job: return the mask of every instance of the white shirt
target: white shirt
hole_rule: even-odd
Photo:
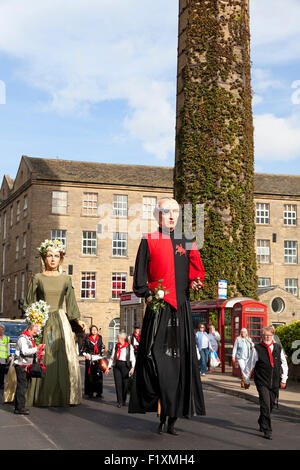
[[[135,366],[136,359],[135,358],[134,350],[132,346],[133,345],[129,345],[130,351],[130,357],[131,367],[134,368]],[[127,349],[126,347],[125,347],[121,349],[119,360],[124,361],[126,361]],[[116,349],[116,345],[114,345],[114,346],[111,357],[108,364],[108,368],[110,369],[113,363],[115,356]]]
[[[254,370],[255,365],[258,360],[258,354],[256,350],[256,348],[253,348],[244,370],[242,371],[245,381],[246,384],[250,383],[250,379],[253,368]],[[282,368],[281,381],[282,383],[286,383],[288,376],[288,365],[286,360],[285,355],[283,350],[281,350],[281,364]],[[273,351],[273,347],[274,349],[273,343],[270,347],[271,354]]]
[[[33,360],[33,356],[37,351],[37,347],[33,347],[32,343],[29,337],[25,335],[21,335],[18,339],[16,344],[15,357],[14,364],[20,365],[26,365],[31,364]]]

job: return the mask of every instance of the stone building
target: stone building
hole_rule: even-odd
[[[152,209],[158,197],[173,195],[173,168],[107,164],[23,157],[14,181],[5,174],[0,191],[0,257],[1,282],[0,299],[0,316],[18,317],[22,314],[18,307],[19,300],[24,298],[29,280],[33,273],[40,271],[37,248],[45,238],[60,238],[66,245],[66,254],[63,269],[71,275],[81,313],[87,323],[94,323],[101,327],[104,340],[107,344],[112,342],[120,326],[120,294],[132,291],[132,277],[137,250],[142,234],[154,229],[156,224],[152,217]],[[274,323],[289,323],[294,320],[300,320],[298,241],[300,233],[297,207],[300,202],[300,176],[291,176],[255,174],[256,236],[259,287],[258,294],[261,301],[267,304],[270,321]],[[134,322],[135,306],[124,303],[124,316],[121,321],[121,327],[131,330]],[[141,321],[140,304],[137,308],[137,321]]]
[[[56,238],[62,240],[66,246],[66,254],[63,266],[64,271],[71,275],[79,307],[83,318],[89,324],[94,323],[101,327],[105,345],[112,341],[119,326],[120,308],[119,297],[121,293],[132,289],[132,277],[137,249],[142,234],[154,228],[153,209],[157,199],[165,195],[173,196],[173,168],[107,164],[24,157],[23,155],[15,180],[5,174],[0,193],[0,215],[1,219],[0,242],[1,246],[0,255],[1,280],[0,303],[0,316],[17,317],[22,313],[18,308],[18,301],[24,298],[27,285],[32,274],[40,270],[37,248],[44,239]]]

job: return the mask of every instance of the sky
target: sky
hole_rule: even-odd
[[[174,166],[178,11],[178,0],[25,0],[0,0],[0,179],[5,174],[15,177],[22,155],[38,157],[100,162],[170,166]],[[251,44],[255,161],[255,172],[279,174],[300,174],[300,0],[250,0]]]

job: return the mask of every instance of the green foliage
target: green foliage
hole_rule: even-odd
[[[254,246],[255,236],[254,209],[254,163],[250,73],[249,40],[249,19],[246,7],[247,2],[241,0],[230,2],[230,10],[226,2],[215,0],[189,1],[187,6],[188,12],[188,22],[185,30],[186,44],[185,51],[186,61],[181,73],[184,101],[179,113],[177,132],[176,160],[174,177],[175,197],[180,203],[205,204],[204,228],[205,232],[204,244],[201,253],[206,272],[204,287],[194,299],[209,298],[217,298],[217,279],[226,279],[228,283],[228,297],[239,295],[257,297],[256,259]]]
[[[285,352],[287,354],[289,364],[291,361],[292,355],[295,351],[292,347],[293,342],[297,340],[300,340],[300,321],[295,321],[288,325],[282,325],[276,328],[276,332],[275,333],[279,338],[281,342]]]

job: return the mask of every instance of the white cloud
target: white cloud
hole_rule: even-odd
[[[166,158],[169,152],[173,152],[175,133],[175,87],[177,44],[177,25],[178,5],[174,6],[174,0],[160,0],[159,4],[150,0],[64,0],[44,0],[40,3],[36,0],[0,0],[0,51],[20,60],[18,75],[30,85],[46,92],[50,100],[42,109],[63,114],[79,115],[88,113],[91,105],[111,100],[124,100],[128,103],[129,111],[123,124],[131,137],[140,140],[145,149],[159,158]]]
[[[255,153],[255,159],[261,161],[288,161],[300,157],[300,119],[296,116],[291,116],[286,118],[278,117],[272,114],[254,115],[254,131]]]

